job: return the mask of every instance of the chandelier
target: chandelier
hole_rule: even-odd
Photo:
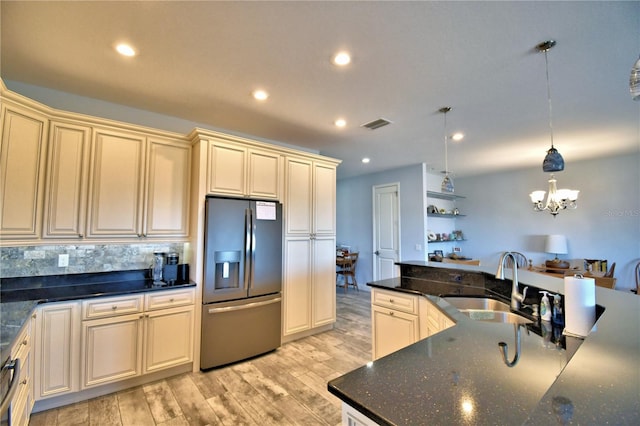
[[[534,205],[534,211],[543,211],[548,210],[554,217],[558,214],[560,210],[567,209],[575,209],[577,206],[577,202],[579,190],[562,189],[558,190],[556,184],[557,182],[553,174],[549,180],[549,189],[546,203],[543,203],[545,194],[545,190],[533,191],[530,195],[531,200]]]
[[[536,211],[543,211],[547,210],[555,217],[562,209],[576,209],[579,190],[557,189],[557,182],[553,173],[549,181],[548,199],[543,203],[545,191],[534,191],[529,195]],[[564,160],[553,144],[552,107],[549,77],[547,52],[557,44],[554,40],[548,40],[537,45],[536,48],[539,52],[544,52],[545,56],[546,79],[549,116],[549,125],[551,142],[551,146],[546,155],[543,162],[543,172],[558,172],[564,170]]]

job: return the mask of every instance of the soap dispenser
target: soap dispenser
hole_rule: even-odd
[[[552,295],[554,300],[553,305],[552,317],[554,324],[560,326],[564,325],[563,309],[562,308],[561,297],[559,294]]]
[[[543,294],[542,300],[541,298],[540,312],[541,320],[544,321],[550,321],[552,315],[550,303],[548,296],[548,292],[546,291],[541,291],[539,292]]]

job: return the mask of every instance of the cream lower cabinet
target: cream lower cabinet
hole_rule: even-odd
[[[34,403],[32,390],[33,382],[33,373],[32,369],[33,363],[32,337],[33,337],[32,321],[28,321],[23,327],[16,339],[16,343],[11,349],[11,359],[16,360],[19,364],[20,374],[18,378],[18,388],[12,399],[8,415],[9,419],[8,424],[14,426],[27,426],[29,423],[30,413]]]
[[[37,309],[36,328],[36,335],[34,351],[35,358],[34,381],[34,396],[36,400],[75,392],[79,390],[78,370],[80,346],[80,338],[81,302],[57,302],[43,304]]]
[[[286,336],[310,330],[317,327],[333,324],[336,320],[335,283],[335,237],[317,238],[291,237],[285,240],[285,267],[283,293],[283,335]]]
[[[443,313],[430,301],[425,297],[401,292],[372,288],[371,296],[372,300],[372,356],[375,360],[410,345],[421,339],[428,337],[456,324]]]
[[[350,406],[344,402],[342,402],[342,426],[378,426],[378,423],[377,423],[365,416],[354,408]]]
[[[144,295],[94,299],[83,301],[82,345],[82,387],[87,388],[130,378],[158,370],[191,362],[193,358],[194,308],[194,289],[150,293]]]

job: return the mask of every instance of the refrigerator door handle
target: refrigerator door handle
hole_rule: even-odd
[[[245,231],[244,264],[244,282],[243,284],[245,289],[248,289],[250,285],[251,279],[250,273],[251,269],[251,248],[252,234],[251,213],[251,209],[245,209]]]
[[[209,308],[208,311],[209,314],[213,314],[227,312],[250,309],[271,304],[280,302],[282,298],[278,297],[273,299],[259,302],[255,302],[247,304],[242,305],[225,307],[217,308]]]
[[[254,276],[255,274],[256,240],[254,221],[255,220],[254,215],[254,211],[250,208],[250,222],[251,230],[250,234],[251,234],[250,256],[251,260],[250,265],[250,275],[249,288],[253,287]]]

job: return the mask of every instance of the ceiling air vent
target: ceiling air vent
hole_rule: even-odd
[[[367,128],[371,130],[375,130],[377,129],[385,126],[392,123],[392,122],[388,120],[383,118],[380,118],[361,125],[361,127],[363,127]]]

